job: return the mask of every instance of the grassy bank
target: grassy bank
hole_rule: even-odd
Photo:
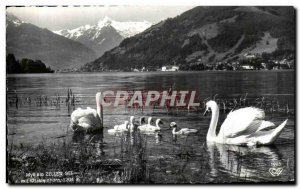
[[[77,143],[69,142],[64,138],[60,141],[50,143],[45,141],[36,145],[22,144],[14,145],[12,144],[8,146],[7,158],[8,168],[7,178],[9,183],[13,184],[22,183],[67,183],[71,184],[78,183],[113,183],[117,184],[126,183],[150,183],[146,165],[145,156],[146,146],[145,141],[142,136],[138,134],[134,134],[134,136],[130,135],[126,136],[120,138],[121,142],[121,146],[120,159],[111,159],[104,154],[103,149],[104,144],[101,140],[93,141],[84,141]]]

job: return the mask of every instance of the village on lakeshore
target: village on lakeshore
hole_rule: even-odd
[[[196,71],[207,70],[205,71],[214,70],[234,70],[232,71],[239,70],[275,70],[290,69],[294,69],[294,59],[291,57],[280,59],[271,59],[267,60],[260,55],[261,54],[256,54],[246,53],[243,58],[239,60],[227,61],[220,61],[207,63],[203,63],[201,59],[197,59],[195,62],[191,62],[189,66],[185,65],[176,65],[176,63],[173,65],[164,65],[160,68],[150,68],[148,69],[144,67],[140,69],[135,68],[131,70],[135,72],[152,71],[161,71],[165,72],[172,71],[170,72],[183,71]]]
[[[124,70],[119,69],[117,70],[103,70],[109,72],[123,72],[121,71],[130,72],[151,72],[156,71],[167,72],[190,71],[228,71],[251,70],[283,70],[294,69],[295,62],[293,56],[290,55],[284,58],[268,58],[264,57],[264,53],[262,54],[257,54],[245,53],[243,57],[235,60],[225,61],[208,62],[208,63],[203,62],[201,58],[200,58],[195,61],[188,64],[177,64],[174,62],[170,64],[166,63],[167,64],[160,66],[162,67],[156,66],[150,66],[146,67],[144,66],[140,68],[132,68]],[[56,72],[81,72],[81,70],[76,68],[71,69],[56,70]]]

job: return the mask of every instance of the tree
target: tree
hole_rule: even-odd
[[[12,54],[8,54],[6,60],[6,72],[9,73],[21,73],[21,67],[18,61],[16,60],[14,55]]]
[[[7,66],[6,71],[7,69],[7,73],[51,73],[55,72],[49,67],[45,67],[47,66],[40,60],[36,60],[36,61],[30,59],[24,58],[22,59],[20,63],[15,58],[13,54],[8,54],[6,61]]]

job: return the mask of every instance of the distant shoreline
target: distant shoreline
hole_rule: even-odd
[[[268,70],[262,69],[260,70],[192,70],[186,71],[182,70],[178,71],[146,71],[142,72],[126,71],[96,71],[86,72],[82,71],[74,72],[54,72],[57,73],[119,73],[117,72],[124,73],[169,73],[186,72],[251,72],[262,71],[266,72],[271,71],[293,71],[296,69],[288,69]]]
[[[228,72],[232,73],[249,72],[249,73],[254,72],[293,72],[296,70],[294,69],[283,69],[279,70],[234,70],[236,71],[230,70],[226,70],[228,71],[222,70],[216,70],[190,71],[157,71],[139,72],[135,72],[119,71],[115,71],[107,72],[109,71],[103,72],[63,72],[45,73],[7,73],[5,74],[10,76],[15,75],[37,75],[44,74],[42,75],[49,74],[73,74],[98,73],[133,73],[137,74],[148,73],[162,73],[169,74],[174,73],[172,74],[179,73],[189,73],[187,72],[194,73],[204,73],[208,72],[215,73],[223,73]]]

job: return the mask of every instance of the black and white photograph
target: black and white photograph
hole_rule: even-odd
[[[6,89],[6,124],[6,138],[3,143],[6,147],[6,181],[9,185],[82,184],[105,185],[128,184],[132,185],[175,184],[292,184],[296,183],[296,18],[297,7],[288,4],[284,6],[221,6],[185,5],[177,6],[135,5],[113,5],[6,5],[4,14],[6,22],[1,25],[5,29]]]

